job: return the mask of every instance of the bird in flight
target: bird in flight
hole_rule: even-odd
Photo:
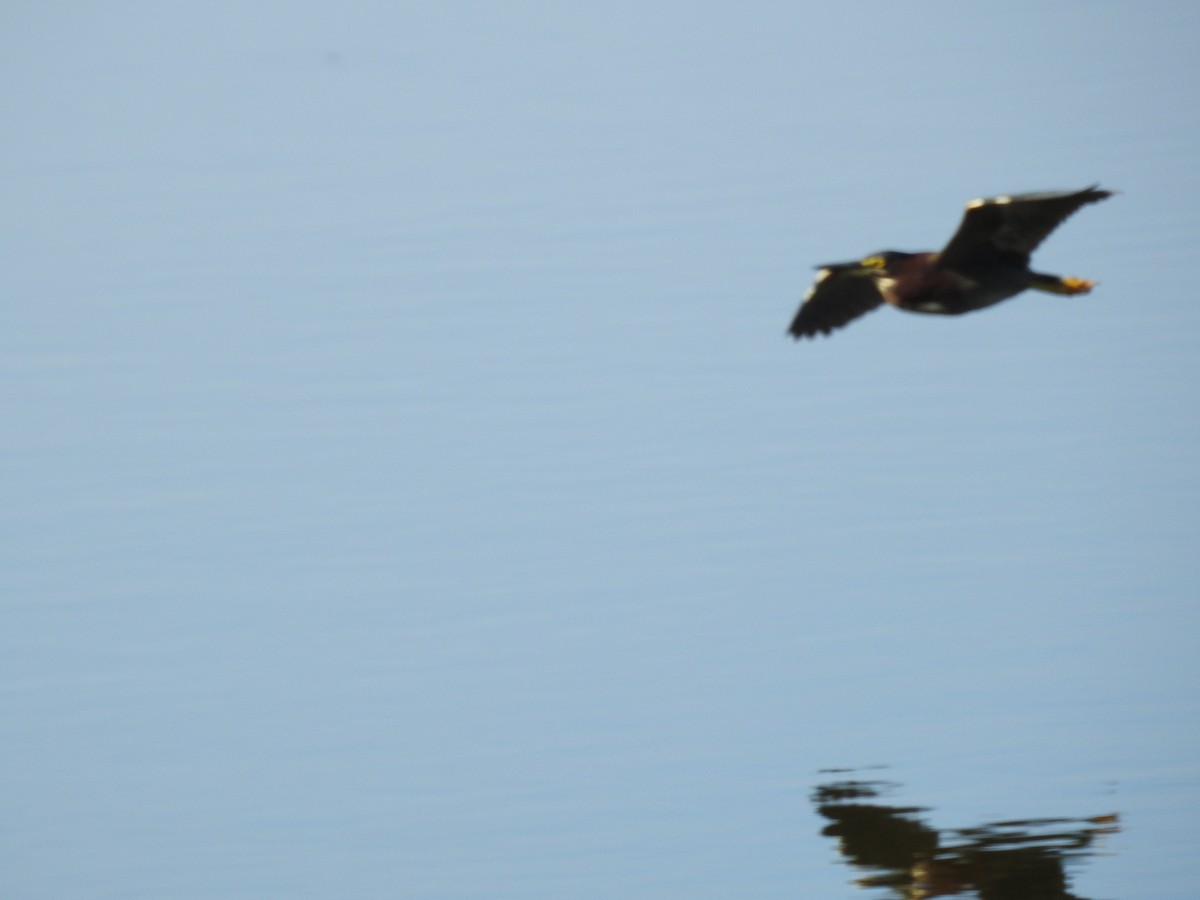
[[[991,306],[1028,289],[1068,295],[1089,293],[1096,282],[1035,272],[1029,268],[1031,253],[1065,220],[1083,206],[1106,199],[1113,193],[1094,185],[1079,191],[1035,193],[973,200],[969,202],[957,231],[940,252],[882,251],[857,261],[819,266],[819,273],[787,330],[796,339],[827,334],[885,303],[911,312],[957,315]]]

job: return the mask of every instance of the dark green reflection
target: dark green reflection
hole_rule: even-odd
[[[838,839],[839,851],[850,865],[871,873],[855,880],[862,887],[888,889],[891,897],[913,900],[946,896],[977,897],[981,900],[1085,900],[1070,892],[1066,865],[1097,852],[1091,847],[1099,835],[1118,832],[1118,815],[1112,814],[1083,819],[1054,818],[1002,821],[961,829],[934,829],[922,815],[928,808],[887,804],[879,800],[900,786],[888,781],[845,779],[820,784],[811,797],[819,814],[830,821],[821,834]]]

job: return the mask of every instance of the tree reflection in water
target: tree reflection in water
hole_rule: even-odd
[[[1000,821],[971,828],[936,830],[920,817],[927,808],[884,804],[878,799],[899,785],[881,780],[838,780],[817,786],[811,798],[819,814],[831,821],[821,833],[839,840],[839,850],[850,865],[875,872],[855,881],[862,887],[890,889],[890,896],[907,900],[973,894],[981,900],[1085,900],[1070,892],[1065,865],[1097,852],[1091,847],[1098,836],[1119,831],[1117,814],[1082,819],[1058,818]]]

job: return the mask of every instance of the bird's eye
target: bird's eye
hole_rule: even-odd
[[[881,269],[886,267],[886,261],[882,255],[876,255],[865,258],[861,261],[861,265],[868,268],[877,268]]]

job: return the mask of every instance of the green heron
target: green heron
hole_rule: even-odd
[[[990,306],[1030,288],[1057,294],[1085,294],[1096,282],[1033,272],[1029,267],[1031,254],[1053,230],[1082,206],[1104,200],[1113,193],[1094,185],[1081,191],[1036,193],[974,200],[968,203],[960,227],[940,253],[883,251],[857,261],[824,265],[790,325],[789,332],[795,339],[829,333],[886,302],[907,311],[955,316]]]

